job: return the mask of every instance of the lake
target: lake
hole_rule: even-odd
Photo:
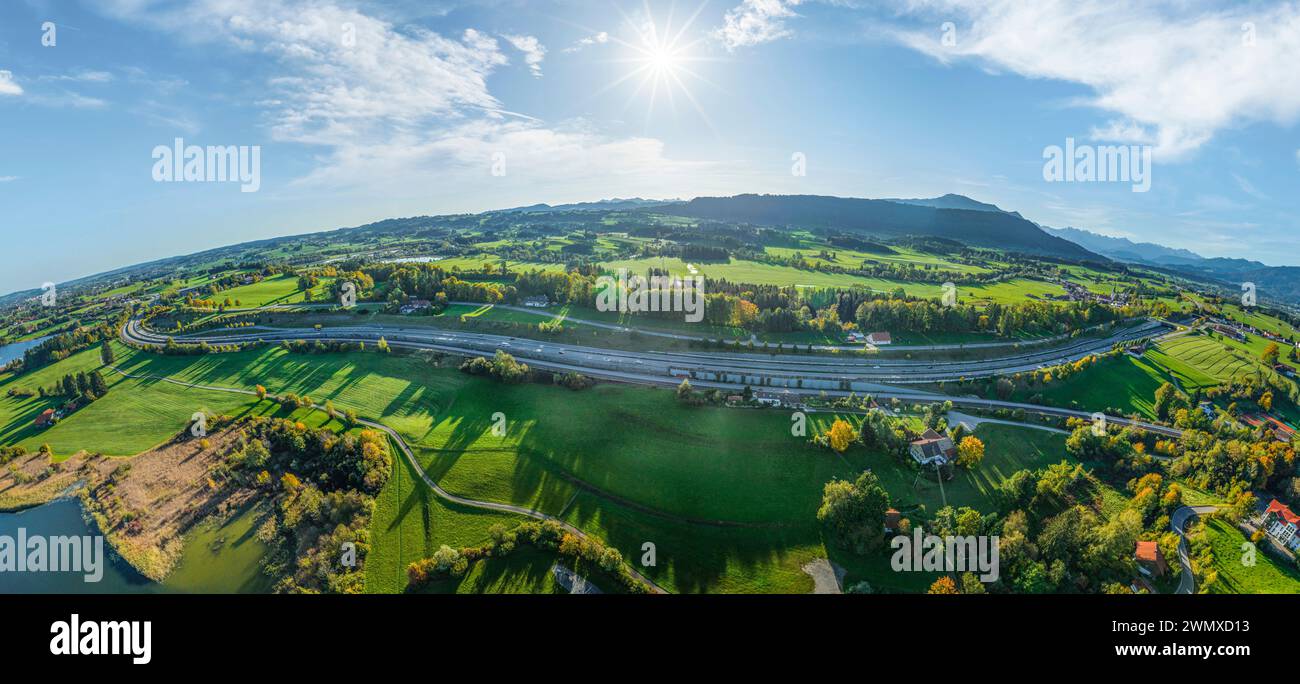
[[[0,346],[0,367],[15,359],[23,357],[25,351],[38,345],[50,337],[47,336]]]
[[[80,572],[0,572],[0,593],[264,593],[270,590],[272,581],[261,572],[259,563],[267,548],[256,536],[256,530],[266,511],[265,506],[248,506],[220,524],[211,521],[202,523],[189,531],[180,562],[163,584],[150,581],[113,553],[106,541],[103,577],[98,583],[87,583]],[[0,513],[0,536],[16,538],[20,527],[25,529],[28,536],[93,535],[96,529],[83,518],[80,501],[76,499],[61,499],[50,503],[13,513]]]

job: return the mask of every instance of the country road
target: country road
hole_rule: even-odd
[[[560,519],[545,513],[517,505],[471,499],[453,494],[444,489],[428,475],[406,442],[394,429],[374,421],[358,418],[357,422],[386,433],[400,449],[408,462],[427,486],[439,497],[448,502],[474,508],[518,514],[544,521],[554,521],[576,536],[603,543],[584,531]],[[156,380],[194,389],[255,396],[256,391],[236,388],[212,386],[186,382],[165,376],[129,373],[109,364],[111,370],[128,378]],[[625,565],[634,577],[644,582],[656,593],[665,594],[665,590],[649,578],[643,575],[630,562]],[[312,404],[312,408],[324,411],[323,405]]]
[[[1177,594],[1191,594],[1195,592],[1195,581],[1190,562],[1189,550],[1185,533],[1185,526],[1192,517],[1212,512],[1218,508],[1212,505],[1204,505],[1202,506],[1184,506],[1175,510],[1171,516],[1171,529],[1179,534],[1180,538],[1178,550],[1179,557],[1178,559],[1182,567],[1179,586],[1175,592]]]

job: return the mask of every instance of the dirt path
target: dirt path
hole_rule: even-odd
[[[813,594],[842,594],[843,580],[846,573],[844,569],[832,563],[827,558],[819,558],[802,566],[802,571],[812,577],[814,581]]]
[[[380,423],[364,419],[358,419],[359,423],[383,432],[391,438],[423,482],[439,497],[449,502],[479,509],[513,513],[544,521],[554,521],[576,536],[599,541],[584,531],[560,519],[545,513],[517,505],[470,499],[453,494],[445,490],[428,475],[405,440],[393,429]],[[255,391],[232,388],[209,386],[185,382],[168,377],[127,373],[110,364],[109,369],[129,378],[158,380],[190,388],[256,396]],[[655,593],[668,593],[664,589],[638,571],[628,562],[627,567],[632,575],[650,586]],[[313,404],[312,408],[324,410],[323,406]]]

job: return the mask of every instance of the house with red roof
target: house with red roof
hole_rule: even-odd
[[[928,429],[916,440],[909,443],[909,453],[918,464],[925,465],[945,465],[955,459],[957,451],[952,440],[932,429]]]
[[[1168,566],[1162,553],[1156,541],[1138,541],[1136,545],[1135,558],[1139,565],[1139,571],[1148,576],[1161,577],[1167,572]]]
[[[34,423],[36,427],[41,428],[47,427],[53,424],[55,419],[55,410],[46,408],[35,420]]]
[[[884,527],[887,532],[896,533],[900,532],[901,518],[902,520],[901,512],[896,509],[890,508],[885,513]]]
[[[1300,529],[1300,518],[1285,505],[1275,499],[1270,502],[1264,514],[1263,528],[1267,534],[1284,547],[1293,551],[1300,547],[1300,535],[1297,535],[1297,529]]]

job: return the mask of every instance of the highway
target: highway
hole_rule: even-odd
[[[183,340],[187,343],[206,342],[211,345],[237,344],[260,340],[268,342],[291,340],[376,343],[382,336],[391,347],[430,350],[468,356],[489,355],[500,349],[535,368],[555,372],[575,372],[599,379],[644,385],[675,386],[687,377],[696,388],[786,390],[794,394],[824,393],[830,396],[869,393],[878,398],[920,402],[950,401],[957,406],[1018,409],[1043,415],[1090,419],[1090,412],[995,400],[933,393],[899,385],[1002,375],[1035,370],[1049,362],[1071,361],[1108,350],[1116,341],[1149,337],[1163,329],[1158,323],[1128,330],[1106,339],[1077,342],[1062,348],[989,360],[962,362],[885,362],[868,359],[724,353],[670,352],[633,352],[580,346],[470,332],[377,325],[233,333],[223,330]],[[135,318],[122,329],[123,342],[148,347],[162,347],[169,337],[148,330]],[[1143,429],[1169,436],[1182,436],[1179,429],[1108,416],[1109,423]]]
[[[449,351],[469,350],[476,354],[492,354],[499,348],[520,359],[583,368],[664,375],[733,384],[795,389],[806,391],[837,390],[874,393],[888,389],[885,385],[925,384],[1030,372],[1108,351],[1117,343],[1152,337],[1166,330],[1160,323],[1151,322],[1101,338],[1073,341],[1060,347],[1013,354],[995,359],[964,361],[924,361],[890,360],[857,354],[827,356],[724,352],[635,352],[571,345],[482,333],[430,328],[370,325],[325,328],[287,328],[237,333],[217,331],[186,337],[177,343],[235,344],[259,339],[271,342],[290,340],[377,341],[381,336],[394,345],[417,345],[423,348],[449,347]],[[168,339],[132,321],[127,332],[132,342],[156,345]]]

